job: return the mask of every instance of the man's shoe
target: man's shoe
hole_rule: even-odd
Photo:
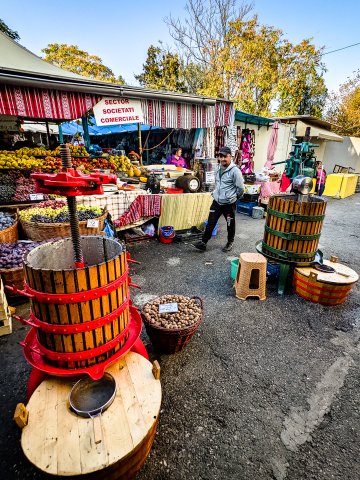
[[[197,249],[201,251],[206,251],[206,243],[205,243],[201,241],[200,241],[193,245],[193,246]]]
[[[228,252],[232,250],[233,246],[233,242],[227,242],[227,244],[222,249],[223,252]]]

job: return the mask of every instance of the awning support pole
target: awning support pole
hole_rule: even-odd
[[[143,165],[142,155],[143,153],[142,145],[141,132],[141,125],[142,124],[138,123],[138,138],[139,150],[140,160],[140,164]]]
[[[88,124],[87,118],[88,117],[84,116],[82,118],[82,124],[84,132],[84,140],[85,148],[88,150],[90,146],[90,140]]]
[[[59,142],[60,144],[64,144],[64,139],[62,127],[62,124],[59,124],[58,126],[59,138]]]
[[[46,128],[47,136],[46,140],[47,142],[47,146],[49,149],[50,143],[50,133],[48,121],[45,122]]]

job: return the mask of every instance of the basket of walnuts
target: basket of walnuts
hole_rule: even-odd
[[[142,318],[148,335],[153,345],[154,349],[160,353],[172,354],[181,351],[188,343],[193,335],[199,327],[203,319],[203,301],[198,297],[188,297],[180,295],[164,295],[145,304],[141,312]],[[176,311],[161,313],[169,304],[176,308],[169,308]]]

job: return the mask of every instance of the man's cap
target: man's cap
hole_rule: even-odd
[[[219,153],[221,155],[227,155],[232,153],[230,148],[225,146],[225,147],[220,148]]]

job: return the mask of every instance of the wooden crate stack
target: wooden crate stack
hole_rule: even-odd
[[[7,301],[5,294],[3,283],[1,277],[0,278],[0,336],[4,335],[9,334],[12,332],[12,321],[11,314]]]

